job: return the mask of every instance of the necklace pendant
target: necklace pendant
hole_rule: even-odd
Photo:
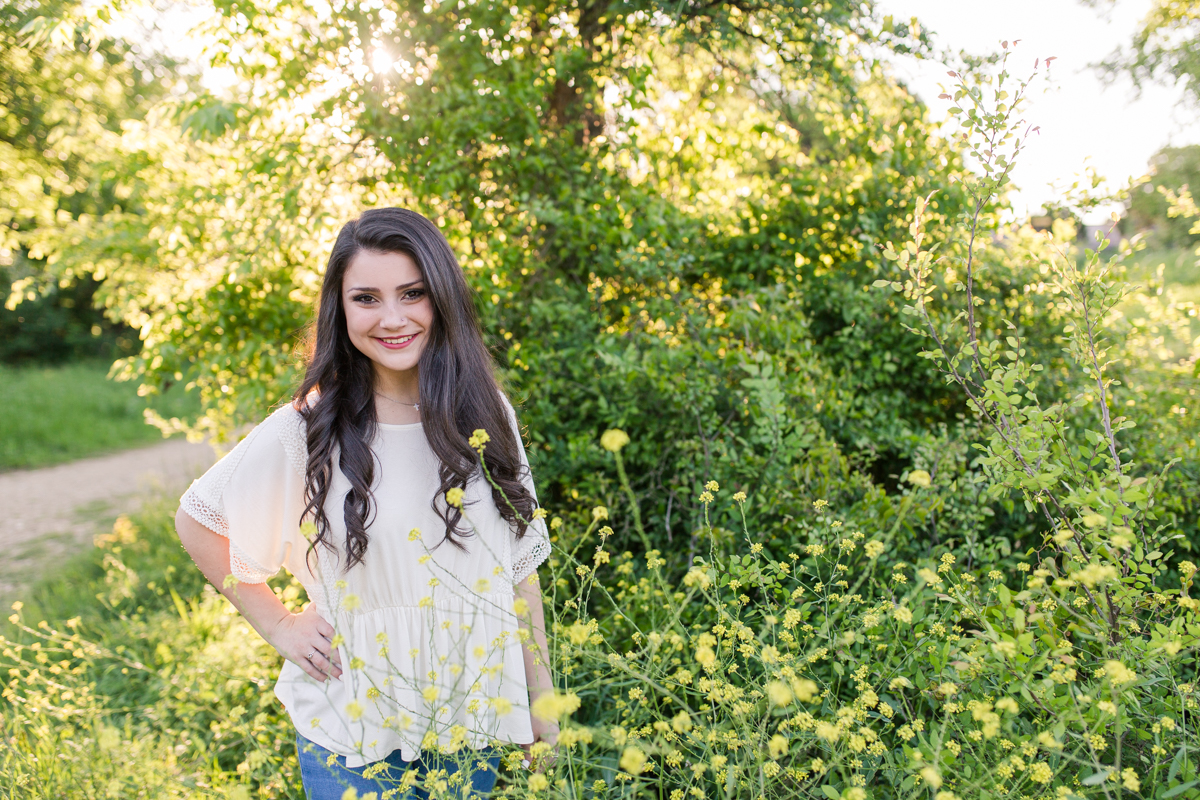
[[[420,409],[420,404],[413,404],[413,406],[414,410],[419,411]]]

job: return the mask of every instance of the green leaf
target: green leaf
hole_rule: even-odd
[[[1161,796],[1164,800],[1177,796],[1186,790],[1200,784],[1200,780],[1195,780],[1173,787]]]
[[[823,794],[831,800],[840,800],[841,794],[835,789],[828,785],[821,786],[821,789]]]
[[[1105,770],[1088,776],[1081,781],[1082,784],[1088,786],[1094,786],[1103,783],[1109,776],[1112,772],[1112,770]]]

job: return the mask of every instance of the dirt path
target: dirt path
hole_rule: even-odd
[[[90,545],[93,534],[108,527],[119,514],[135,510],[143,500],[169,493],[181,493],[189,483],[215,461],[214,449],[207,443],[192,444],[180,439],[105,456],[88,458],[61,465],[39,469],[0,473],[0,598],[10,598],[41,575],[57,559],[76,551],[82,544]]]

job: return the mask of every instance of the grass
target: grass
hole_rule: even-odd
[[[0,703],[0,800],[45,800],[70,797],[214,798],[297,800],[301,798],[290,722],[269,689],[281,660],[206,582],[182,549],[173,531],[174,498],[162,498],[129,517],[121,517],[96,546],[66,559],[54,573],[27,590],[8,622],[0,621],[0,667],[33,667],[18,682],[6,668],[6,691]],[[289,606],[304,599],[284,578],[273,581]]]
[[[1172,290],[1187,300],[1200,299],[1200,258],[1190,249],[1148,249],[1133,254],[1127,261],[1129,281],[1134,284],[1163,286]]]
[[[103,362],[86,362],[52,367],[14,367],[0,365],[0,471],[44,466],[93,455],[162,441],[162,433],[144,422],[145,399],[138,397],[135,384],[115,382],[107,378],[108,365]],[[197,406],[195,399],[184,393],[180,386],[155,402],[169,416],[184,416]]]

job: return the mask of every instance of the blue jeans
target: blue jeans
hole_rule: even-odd
[[[358,767],[348,767],[344,756],[335,756],[327,749],[297,734],[297,748],[303,786],[307,800],[341,800],[347,789],[354,788],[360,798],[373,791],[380,800],[389,789],[388,800],[428,800],[429,795],[423,786],[427,773],[444,769],[447,774],[441,777],[454,790],[451,796],[463,797],[463,786],[470,785],[472,798],[482,798],[490,795],[497,778],[500,755],[497,748],[490,747],[475,751],[465,749],[454,755],[424,754],[411,763],[401,759],[401,750],[395,750],[383,761],[386,766],[371,778],[363,777],[368,768],[375,774],[379,763]],[[416,771],[416,782],[406,791],[400,789],[403,776],[410,769]],[[465,770],[464,780],[458,782],[449,777],[459,772],[461,766]]]

